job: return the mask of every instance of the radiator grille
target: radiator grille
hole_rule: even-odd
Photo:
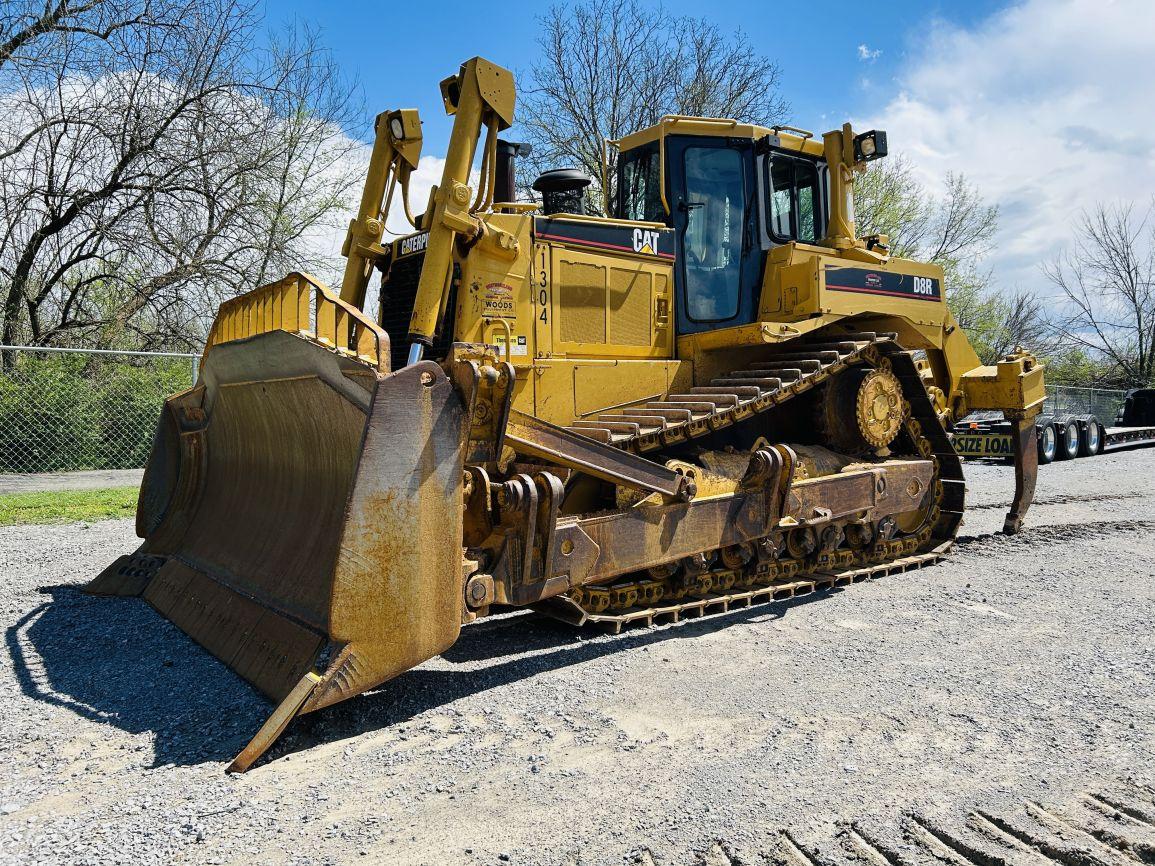
[[[421,253],[407,256],[394,262],[382,281],[380,296],[380,323],[389,335],[391,347],[391,370],[396,371],[405,366],[409,351],[408,332],[425,255]],[[446,308],[446,321],[442,323],[441,333],[435,337],[432,348],[426,354],[426,358],[440,360],[447,356],[453,337],[453,318],[456,307],[457,265]]]
[[[652,278],[650,273],[625,270],[620,268],[611,268],[609,301],[610,307],[610,344],[637,346],[647,346],[651,344],[652,304]]]
[[[563,260],[561,264],[560,313],[560,335],[562,341],[574,343],[604,343],[606,339],[606,282],[605,267],[597,265]]]

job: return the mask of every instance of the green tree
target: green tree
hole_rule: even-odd
[[[992,363],[1020,345],[1044,354],[1049,347],[1048,329],[1041,300],[1022,290],[1007,294],[992,290],[990,273],[983,265],[998,226],[998,207],[987,203],[972,183],[963,174],[947,173],[940,194],[932,193],[917,175],[914,165],[903,154],[890,159],[876,161],[856,176],[854,193],[858,234],[887,234],[892,255],[936,264],[943,268],[948,304],[984,363]]]
[[[1079,347],[1109,365],[1110,375],[1122,388],[1145,387],[1155,383],[1155,201],[1141,212],[1133,204],[1119,205],[1098,204],[1078,217],[1073,240],[1064,252],[1043,269],[1050,282],[1062,292],[1067,302],[1068,312],[1056,325],[1056,331],[1066,344]]]

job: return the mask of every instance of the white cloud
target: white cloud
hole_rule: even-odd
[[[857,45],[857,55],[859,60],[863,62],[872,62],[878,59],[882,53],[882,49],[871,49],[866,43]]]
[[[887,128],[892,150],[909,153],[929,184],[939,183],[947,171],[963,171],[988,199],[1001,207],[1000,228],[990,262],[997,285],[1048,291],[1037,266],[1055,255],[1071,237],[1071,223],[1079,208],[1101,201],[1149,201],[1155,193],[1155,114],[1150,109],[1155,83],[1155,4],[1145,0],[1027,0],[967,29],[937,23],[922,37],[907,66],[898,72],[898,91],[887,105],[860,122],[861,128]]]

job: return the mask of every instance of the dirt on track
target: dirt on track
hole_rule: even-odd
[[[924,866],[931,864],[1115,866],[1155,855],[1155,448],[1043,467],[1027,530],[1013,538],[997,535],[1012,488],[1009,466],[966,464],[971,507],[956,554],[941,565],[832,592],[614,636],[580,632],[524,612],[470,625],[452,650],[373,693],[297,722],[268,759],[246,775],[228,777],[223,770],[270,709],[249,687],[138,600],[84,597],[77,587],[135,543],[130,522],[0,529],[0,596],[7,650],[0,672],[0,863],[287,863],[750,864]],[[1024,800],[1050,818],[1024,817]],[[1041,842],[1042,826],[1067,827]],[[1014,836],[1021,818],[1038,831]]]

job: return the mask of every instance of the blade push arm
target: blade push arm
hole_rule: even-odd
[[[395,185],[400,182],[403,197],[407,205],[409,176],[418,164],[422,145],[421,122],[416,109],[403,109],[378,115],[375,122],[375,139],[357,216],[351,223],[342,250],[347,259],[341,290],[341,300],[362,308],[374,262],[386,253],[380,243]]]
[[[452,265],[454,243],[459,233],[472,240],[483,230],[480,221],[471,213],[485,203],[486,195],[475,201],[468,182],[482,128],[488,129],[486,152],[489,161],[483,158],[481,185],[491,190],[494,163],[490,151],[496,146],[496,132],[509,127],[513,120],[515,90],[512,72],[476,56],[462,65],[458,74],[442,81],[441,88],[447,114],[455,116],[441,182],[431,196],[431,206],[422,218],[422,227],[428,230],[429,236],[408,334],[410,345],[409,364],[418,361],[439,330]]]

